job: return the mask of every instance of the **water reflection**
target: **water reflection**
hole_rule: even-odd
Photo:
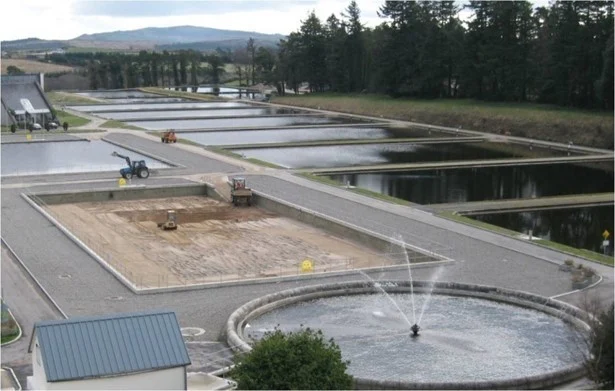
[[[153,130],[165,129],[172,127],[175,129],[202,129],[254,127],[269,127],[320,124],[353,123],[345,119],[331,118],[324,118],[312,116],[289,116],[287,117],[269,117],[214,119],[192,120],[173,120],[172,122],[159,120],[155,121],[148,121],[128,122],[128,124]]]
[[[501,152],[483,148],[483,144],[474,145],[470,144],[415,144],[401,143],[399,144],[347,145],[261,149],[238,149],[237,151],[245,156],[271,162],[281,166],[293,168],[337,167],[376,164],[412,163],[436,161],[484,159],[514,157],[520,155],[510,152]]]
[[[427,204],[525,198],[586,193],[613,192],[613,173],[569,164],[547,165],[440,170],[431,170],[400,173],[356,174],[343,174],[331,176],[332,179],[348,184],[421,204]]]
[[[527,234],[531,229],[533,236],[578,248],[582,248],[597,252],[603,253],[602,243],[603,239],[602,234],[605,230],[614,233],[614,206],[606,206],[602,207],[593,207],[525,212],[492,214],[469,216],[477,220]],[[613,240],[610,241],[607,251],[609,255],[613,255]]]

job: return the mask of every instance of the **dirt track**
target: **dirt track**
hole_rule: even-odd
[[[163,199],[53,205],[46,207],[57,219],[125,276],[139,287],[156,287],[297,274],[301,273],[301,263],[306,259],[312,260],[315,272],[394,264],[393,260],[359,245],[332,236],[328,233],[286,218],[278,216],[257,208],[235,207],[204,197],[179,197]],[[166,212],[170,208],[177,212],[179,227],[177,231],[163,231],[157,224],[166,221]]]

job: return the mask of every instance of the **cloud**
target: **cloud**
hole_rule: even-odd
[[[131,0],[94,0],[92,1],[78,1],[73,4],[73,13],[77,15],[90,16],[105,16],[131,18],[146,17],[162,17],[186,15],[201,15],[224,14],[235,12],[242,12],[275,10],[282,11],[287,10],[296,5],[306,6],[315,5],[316,0],[287,1],[243,0],[162,0],[158,1],[154,0],[135,1]]]

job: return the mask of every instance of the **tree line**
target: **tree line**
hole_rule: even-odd
[[[453,1],[385,1],[378,14],[388,20],[373,29],[364,27],[360,20],[360,10],[353,0],[339,19],[333,14],[324,23],[312,12],[296,31],[280,43],[277,66],[279,81],[293,89],[306,80],[311,91],[374,92],[421,98],[469,98],[497,101],[528,101],[589,108],[613,109],[613,1],[555,1],[547,7],[533,8],[529,1],[471,1],[463,8]],[[462,9],[472,14],[468,21],[462,21],[459,14]]]
[[[297,30],[279,42],[277,49],[258,47],[251,38],[241,50],[203,53],[192,50],[153,52],[142,51],[137,55],[106,53],[73,53],[60,55],[54,62],[66,61],[87,67],[91,88],[125,88],[143,86],[181,86],[220,82],[225,63],[231,63],[240,85],[262,83],[275,85],[280,95],[289,89],[297,91],[304,82],[312,92],[331,91],[347,93],[371,92],[387,94],[394,97],[439,98],[469,98],[493,101],[526,101],[587,108],[613,109],[613,1],[556,1],[545,7],[534,8],[529,1],[471,1],[462,7],[456,1],[385,1],[378,11],[384,22],[374,28],[364,27],[358,5],[353,0],[339,17],[333,14],[323,22],[311,11]],[[461,18],[462,11],[471,16]]]
[[[191,50],[152,52],[143,50],[136,54],[130,54],[109,52],[52,54],[48,56],[48,60],[60,64],[68,64],[85,68],[89,79],[90,89],[114,89],[156,86],[196,86],[204,81],[216,84],[220,83],[220,79],[225,72],[224,64],[230,61],[228,53],[220,50],[213,53],[203,53]]]

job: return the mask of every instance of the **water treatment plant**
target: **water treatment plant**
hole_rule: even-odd
[[[233,351],[250,351],[250,344],[277,326],[288,332],[303,327],[318,328],[339,344],[359,389],[448,389],[545,388],[574,383],[585,376],[580,335],[587,331],[587,318],[579,308],[590,293],[605,300],[613,299],[613,269],[564,246],[612,256],[612,240],[605,246],[603,232],[613,232],[613,151],[376,118],[369,118],[258,102],[229,89],[227,97],[205,101],[135,90],[78,92],[98,100],[93,104],[67,105],[64,110],[92,121],[83,127],[89,132],[2,133],[2,213],[3,275],[22,270],[43,300],[49,319],[164,308],[176,311],[192,363],[188,371],[219,373],[232,364]],[[229,178],[243,176],[254,194],[252,207],[232,207]],[[145,163],[152,173],[148,179],[119,177],[125,165],[114,153]],[[594,271],[580,283],[566,261]],[[166,231],[160,228],[172,209],[179,229]],[[174,129],[178,143],[161,143],[161,131]],[[14,344],[7,352],[17,366],[24,356]],[[17,377],[28,375],[23,367]]]

